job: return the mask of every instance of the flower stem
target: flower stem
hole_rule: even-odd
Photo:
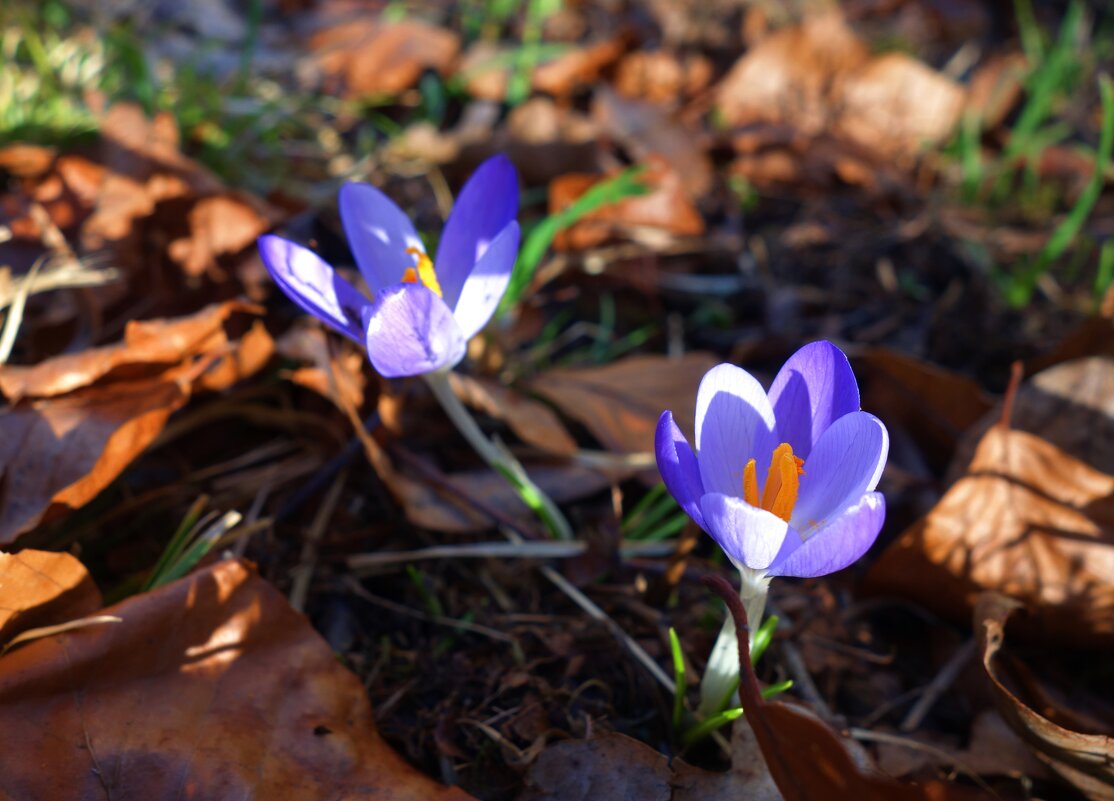
[[[730,704],[738,705],[736,691],[739,683],[740,669],[736,628],[730,614],[728,614],[710,655],[700,686],[701,699],[698,711],[703,717],[708,718],[718,713]],[[753,648],[755,637],[760,627],[768,593],[769,580],[762,571],[740,568],[741,582],[740,596],[747,614],[749,635],[749,646]]]
[[[450,386],[447,372],[433,372],[424,376],[429,387],[452,422],[487,464],[506,479],[518,493],[523,501],[543,523],[554,537],[565,540],[573,540],[573,533],[571,527],[555,503],[531,480],[522,466],[509,451],[487,438]]]

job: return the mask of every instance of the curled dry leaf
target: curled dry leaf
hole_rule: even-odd
[[[349,97],[358,98],[376,95],[396,95],[416,85],[422,73],[430,69],[446,75],[460,49],[460,38],[449,30],[412,20],[389,23],[363,16],[354,19],[339,21],[320,31],[311,38],[310,45],[323,73]]]
[[[232,340],[223,327],[231,315],[250,309],[232,302],[210,307],[188,318],[130,323],[124,343],[58,357],[31,368],[0,367],[0,388],[17,403],[0,411],[0,544],[7,544],[44,521],[89,502],[161,433],[170,415],[185,404],[195,390],[220,390],[261,368],[269,359],[274,345],[262,326],[253,326],[241,340]]]
[[[548,452],[560,455],[573,455],[577,450],[576,443],[555,414],[548,406],[491,380],[466,376],[452,371],[448,376],[453,390],[464,403],[490,416],[505,422],[523,441]]]
[[[632,356],[601,367],[554,369],[533,378],[528,384],[528,388],[555,404],[561,411],[582,424],[609,450],[620,453],[647,453],[653,451],[655,427],[663,410],[672,409],[678,422],[695,419],[695,386],[716,361],[710,354],[690,353],[678,359],[654,355]]]
[[[16,554],[0,553],[0,648],[22,631],[90,615],[101,607],[101,596],[92,579],[82,564],[70,554],[26,549]]]
[[[1114,634],[1114,479],[1033,434],[995,425],[984,434],[966,470],[925,518],[913,525],[883,553],[867,575],[868,588],[909,597],[939,613],[956,619],[967,616],[979,591],[997,589],[1030,605],[1029,632],[1049,641],[1095,647]]]
[[[979,596],[974,612],[974,624],[979,640],[982,662],[992,686],[999,711],[1015,732],[1031,746],[1038,757],[1094,801],[1109,801],[1114,798],[1114,738],[1103,734],[1076,731],[1054,722],[1020,698],[1011,685],[1007,660],[1000,652],[1004,644],[1007,618],[1022,605],[998,593],[988,592]]]
[[[655,156],[650,158],[640,179],[652,189],[648,194],[624,199],[616,203],[607,205],[587,214],[574,224],[558,233],[554,241],[557,250],[583,250],[595,247],[620,234],[635,237],[643,230],[668,236],[701,236],[705,229],[703,219],[689,198],[681,174],[662,158]],[[561,212],[599,181],[618,173],[614,172],[604,176],[585,174],[571,174],[555,179],[549,186],[549,213]]]
[[[148,594],[132,598],[103,611],[122,619],[121,623],[72,631],[27,643],[0,658],[0,748],[6,756],[0,789],[9,798],[183,798],[281,798],[292,801],[326,798],[380,798],[386,801],[467,801],[470,796],[420,775],[379,739],[361,681],[340,665],[331,649],[273,588],[242,562],[226,561]],[[9,604],[6,587],[0,589],[0,605]],[[29,737],[27,731],[49,732],[51,736]]]

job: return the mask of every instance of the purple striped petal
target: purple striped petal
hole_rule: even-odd
[[[671,411],[666,411],[660,416],[655,435],[655,448],[658,467],[667,489],[681,507],[702,529],[707,530],[700,505],[704,490],[696,457],[684,435],[676,424]]]
[[[768,574],[774,576],[792,576],[805,578],[821,576],[843,569],[859,559],[874,543],[882,527],[885,516],[885,501],[880,493],[872,492],[867,494],[827,525],[816,531],[797,547],[784,556],[780,555],[769,567]]]
[[[424,247],[411,222],[395,203],[375,187],[361,183],[347,183],[341,189],[339,195],[339,207],[343,226],[352,252],[360,271],[368,285],[374,293],[401,281],[406,268],[416,266],[416,257],[406,252],[408,248],[416,248],[424,252]]]
[[[364,310],[370,304],[367,298],[337,273],[331,266],[310,250],[276,235],[266,235],[259,238],[258,245],[260,255],[271,276],[286,295],[304,310],[360,344],[364,342],[362,319]]]
[[[807,459],[822,435],[834,421],[845,415],[860,410],[860,398],[857,383],[846,355],[829,341],[818,341],[805,346],[792,355],[779,372],[770,388],[769,398],[777,420],[778,442],[788,442],[797,456]]]
[[[466,343],[448,307],[436,294],[421,284],[397,284],[381,291],[365,314],[366,343],[370,360],[377,372],[388,378],[419,375],[455,365],[465,355]]]
[[[805,464],[798,499],[791,522],[806,538],[830,523],[848,507],[856,504],[864,494],[873,491],[879,482],[888,452],[888,433],[884,425],[874,416],[864,412],[854,412],[837,419],[821,437]]]
[[[453,313],[465,339],[469,339],[487,324],[505,293],[514,267],[520,237],[519,224],[513,220],[495,238],[479,260],[465,282],[453,309]]]
[[[497,155],[487,160],[473,173],[460,192],[444,228],[434,261],[445,301],[452,308],[457,308],[466,280],[491,244],[517,216],[519,203],[518,177],[514,166],[505,156]]]
[[[786,536],[799,537],[784,521],[769,512],[750,505],[740,498],[720,493],[710,493],[701,498],[701,508],[709,533],[736,565],[758,570],[767,568],[780,551]]]
[[[743,471],[748,459],[757,457],[759,474],[764,477],[773,449],[774,416],[766,394],[759,382],[745,370],[730,364],[721,364],[711,369],[703,378],[698,389],[695,425],[695,433],[702,481],[706,491],[741,496]]]

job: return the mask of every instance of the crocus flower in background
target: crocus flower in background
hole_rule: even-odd
[[[769,576],[817,577],[846,567],[862,556],[878,536],[886,510],[882,494],[875,492],[888,454],[887,428],[874,416],[860,410],[858,386],[845,354],[830,343],[821,341],[803,347],[786,362],[766,394],[757,380],[743,369],[725,363],[706,373],[696,394],[695,453],[667,410],[661,415],[656,434],[656,459],[667,488],[690,517],[712,536],[739,569]]]
[[[516,170],[507,158],[498,155],[484,162],[464,186],[445,225],[435,258],[431,261],[409,219],[389,198],[369,184],[349,183],[342,188],[338,199],[342,221],[355,261],[373,296],[366,297],[312,251],[278,236],[262,236],[258,242],[262,260],[276,282],[295,304],[367,348],[371,364],[384,377],[414,376],[450,369],[464,357],[467,341],[487,324],[507,288],[516,257],[521,232],[515,219],[518,209],[518,180]]]

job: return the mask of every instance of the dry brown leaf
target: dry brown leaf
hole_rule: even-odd
[[[274,221],[247,195],[229,193],[203,198],[194,205],[187,216],[190,231],[188,236],[172,241],[167,248],[170,258],[181,266],[186,275],[197,276],[218,270],[216,259],[222,256],[238,253],[253,244],[257,238],[271,227]]]
[[[56,154],[55,149],[26,143],[17,143],[0,148],[0,169],[5,171],[18,178],[25,178],[41,175],[49,170],[54,161]]]
[[[933,467],[942,472],[952,457],[961,436],[990,410],[993,402],[974,380],[888,348],[868,349],[855,359],[863,391],[862,406],[877,414],[891,426],[898,423],[914,439]]]
[[[241,562],[226,561],[167,586],[103,610],[122,619],[121,623],[77,630],[30,642],[0,657],[0,748],[6,756],[0,791],[9,798],[115,798],[172,799],[281,798],[287,801],[373,797],[391,801],[468,801],[469,795],[421,776],[385,745],[376,732],[362,682],[339,663],[330,648],[272,587]],[[27,736],[28,732],[49,732],[49,736]]]
[[[584,216],[572,226],[559,232],[553,242],[557,250],[583,250],[598,246],[618,234],[635,235],[640,228],[673,236],[701,236],[705,229],[703,220],[685,190],[681,174],[662,158],[656,156],[649,158],[640,179],[652,189],[647,195],[628,198],[602,207]],[[607,175],[569,174],[556,179],[549,185],[549,212],[553,214],[565,209],[595,184],[614,173]]]
[[[101,607],[101,596],[91,577],[81,563],[70,554],[27,549],[15,554],[0,553],[0,647],[21,632],[38,627],[89,615]]]
[[[831,133],[887,158],[918,156],[924,146],[943,142],[952,132],[964,107],[965,90],[953,81],[903,53],[891,53],[873,57],[838,14],[812,16],[799,25],[775,32],[747,52],[717,86],[717,106],[725,123],[734,126],[757,124],[786,125],[807,138]]]
[[[453,390],[464,403],[490,416],[507,423],[517,436],[526,442],[550,453],[561,455],[573,455],[577,450],[576,443],[556,415],[548,406],[493,381],[466,376],[452,371],[448,376]]]
[[[172,413],[183,406],[195,390],[219,390],[263,367],[272,352],[271,338],[261,326],[255,326],[239,341],[230,340],[223,325],[232,313],[251,309],[231,301],[179,320],[157,320],[130,324],[125,343],[56,358],[30,368],[0,367],[0,384],[8,395],[22,400],[0,411],[0,544],[7,544],[44,521],[89,502],[159,435]]]
[[[619,59],[627,47],[626,37],[618,36],[605,41],[577,46],[554,59],[536,67],[532,76],[532,85],[537,90],[558,96],[566,96],[584,84],[595,84],[598,80],[601,72]]]
[[[330,400],[342,410],[346,408],[358,409],[363,406],[367,381],[364,368],[367,358],[365,352],[352,346],[345,340],[332,352],[326,333],[316,321],[302,320],[280,337],[276,344],[278,355],[305,363],[307,366],[296,369],[290,375],[290,381],[308,388]]]
[[[669,409],[682,428],[689,426],[695,415],[695,389],[701,378],[717,362],[710,354],[690,353],[678,359],[655,355],[632,356],[600,367],[554,369],[535,377],[527,384],[528,388],[552,402],[567,415],[581,423],[609,450],[620,453],[653,453],[654,434],[657,423],[663,411]]]
[[[997,593],[989,592],[980,595],[974,610],[974,624],[979,640],[983,666],[994,690],[994,696],[1000,712],[1016,733],[1032,747],[1038,757],[1094,801],[1109,801],[1114,798],[1114,738],[1102,734],[1074,731],[1054,722],[1034,709],[1011,689],[1005,658],[999,653],[1004,644],[1006,620],[1021,604]]]
[[[376,95],[396,95],[416,85],[422,73],[429,68],[446,75],[460,50],[460,38],[449,30],[413,20],[386,23],[366,16],[339,22],[316,33],[310,40],[310,45],[322,70],[349,97],[358,98]]]
[[[687,53],[681,56],[665,50],[637,51],[624,56],[617,66],[614,82],[615,88],[624,97],[671,105],[694,96],[705,89],[710,84],[714,70],[711,60],[698,53]]]
[[[494,519],[463,498],[474,499],[483,506],[530,527],[536,518],[503,476],[487,469],[452,473],[444,477],[457,491],[437,487],[427,478],[416,479],[407,471],[377,469],[377,473],[400,504],[408,521],[416,526],[448,533],[472,533],[491,529],[495,524]],[[602,491],[629,476],[630,472],[613,472],[609,475],[587,468],[574,465],[527,464],[523,465],[531,480],[557,504],[568,503]]]
[[[601,130],[619,142],[635,160],[645,161],[655,156],[662,158],[675,170],[690,198],[699,198],[709,190],[713,182],[713,172],[711,162],[701,145],[699,132],[673,118],[658,105],[625,98],[604,86],[598,88],[593,96],[592,116]]]
[[[116,370],[130,377],[155,374],[193,354],[227,346],[228,341],[223,325],[233,313],[260,313],[259,308],[233,301],[209,306],[194,314],[186,317],[127,322],[123,342],[52,358],[33,366],[0,365],[0,390],[13,404],[26,397],[44,398],[57,396],[91,384],[102,379],[114,379]]]
[[[1048,641],[1095,647],[1114,634],[1114,477],[1093,468],[1031,433],[994,426],[984,434],[967,468],[932,511],[909,529],[883,553],[867,575],[868,588],[909,597],[937,612],[957,619],[967,616],[979,591],[997,589],[1029,604],[1032,633]]]

